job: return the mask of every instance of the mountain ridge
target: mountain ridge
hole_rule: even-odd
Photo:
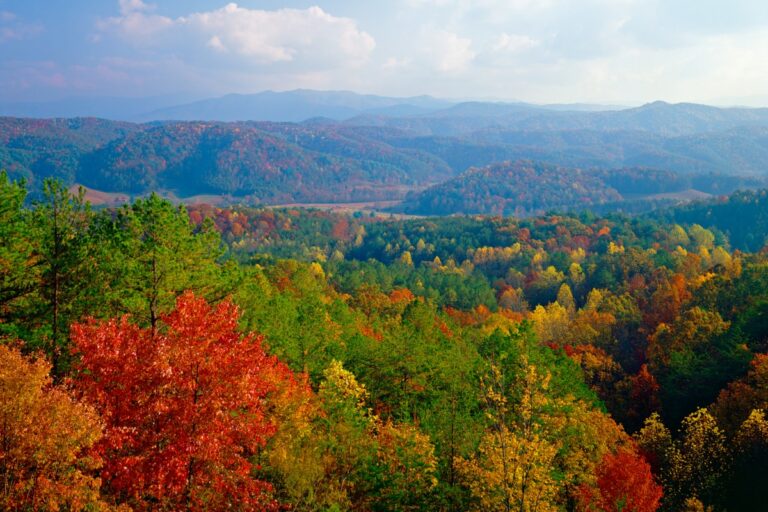
[[[649,116],[654,121],[669,115],[682,115],[682,126],[696,122],[697,117],[714,118],[710,125],[726,124],[727,130],[669,135],[648,130],[573,128],[526,130],[505,127],[496,122],[515,110],[520,121],[549,117],[567,119],[581,115],[573,112],[564,115],[525,105],[511,105],[501,118],[475,116],[478,108],[492,114],[485,104],[467,103],[457,109],[472,114],[469,118],[452,115],[438,121],[466,125],[467,118],[482,127],[461,135],[424,135],[417,129],[424,120],[421,116],[386,118],[377,127],[317,117],[302,123],[275,122],[161,121],[140,124],[91,118],[53,119],[0,118],[0,168],[6,168],[13,178],[25,178],[38,193],[43,178],[53,176],[70,185],[76,182],[106,192],[139,194],[163,188],[181,194],[226,194],[268,203],[402,200],[407,193],[444,182],[468,169],[506,161],[529,160],[562,167],[591,169],[652,168],[693,175],[708,174],[763,177],[768,175],[768,126],[753,125],[765,112],[739,109],[732,111],[694,105],[652,104],[630,111],[629,116]],[[624,111],[605,111],[590,115],[626,115]],[[392,126],[391,119],[403,121],[404,126]],[[740,119],[748,125],[729,127]]]

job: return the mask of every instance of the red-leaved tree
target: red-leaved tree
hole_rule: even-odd
[[[270,485],[253,477],[254,468],[249,460],[266,442],[277,428],[269,418],[267,399],[277,387],[293,379],[290,369],[263,351],[261,336],[252,334],[244,336],[237,331],[238,309],[228,300],[212,308],[204,300],[187,293],[178,298],[175,310],[163,319],[157,332],[132,325],[127,317],[106,322],[91,321],[73,326],[72,337],[79,359],[78,372],[73,384],[83,397],[98,409],[106,424],[105,436],[98,446],[105,463],[102,475],[103,483],[116,499],[127,502],[138,510],[262,510],[275,508]]]
[[[580,498],[582,510],[608,512],[654,512],[658,509],[663,492],[661,487],[654,480],[650,466],[644,458],[633,449],[629,448],[621,448],[615,453],[606,453],[597,469],[597,488],[582,486]]]

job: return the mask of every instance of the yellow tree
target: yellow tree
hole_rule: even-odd
[[[725,437],[714,418],[706,409],[700,408],[689,415],[682,421],[679,438],[673,439],[669,430],[661,421],[658,415],[654,414],[647,419],[643,427],[635,436],[640,452],[646,457],[665,490],[663,503],[665,510],[696,510],[699,506],[704,510],[704,504],[711,504],[724,494],[724,478],[729,470],[730,460]]]
[[[274,482],[278,495],[296,511],[345,510],[423,510],[428,507],[437,481],[437,460],[431,440],[413,425],[383,421],[367,407],[368,391],[339,361],[332,361],[324,373],[324,379],[317,394],[302,386],[294,386],[281,391],[274,411],[284,422],[266,448],[260,461],[270,481]]]
[[[649,338],[649,344],[648,355],[650,368],[655,372],[660,372],[669,365],[672,354],[695,348],[709,342],[713,337],[723,334],[730,326],[729,322],[723,320],[719,313],[708,311],[698,307],[693,307],[680,315],[670,324],[663,323],[658,326],[655,331]]]
[[[561,346],[567,344],[571,341],[570,331],[571,319],[568,310],[557,302],[549,303],[546,307],[540,305],[535,308],[530,317],[533,322],[535,332],[538,340],[544,343],[553,343]]]
[[[671,448],[668,453],[669,466],[668,475],[668,505],[693,497],[700,499],[706,503],[710,502],[719,496],[723,478],[727,471],[729,462],[724,433],[718,426],[715,419],[707,410],[702,408],[695,411],[684,419],[681,428],[681,438]]]
[[[108,510],[107,505],[101,501],[99,493],[100,480],[92,475],[100,466],[100,462],[91,449],[101,436],[101,424],[94,410],[73,400],[64,390],[51,386],[50,364],[43,360],[28,360],[16,349],[0,344],[0,510],[38,510],[55,511]]]
[[[362,488],[359,476],[366,460],[372,459],[375,449],[370,433],[374,422],[366,408],[367,390],[337,361],[332,361],[323,374],[325,378],[317,395],[304,385],[282,386],[273,398],[271,414],[278,419],[279,428],[260,454],[258,462],[266,479],[273,483],[279,500],[290,505],[292,509],[302,511],[327,510],[345,510],[353,508],[354,502],[365,497],[367,488]]]
[[[434,452],[434,447],[428,435],[423,433],[414,425],[377,420],[375,436],[377,446],[376,465],[379,469],[376,473],[378,480],[375,493],[378,497],[379,508],[404,511],[424,509],[424,504],[428,503],[432,493],[437,486],[438,462]]]
[[[576,309],[576,305],[574,297],[571,289],[567,283],[563,283],[560,287],[557,295],[556,302],[562,306],[566,309],[570,316],[574,316]]]
[[[549,436],[559,439],[565,448],[559,451],[557,461],[559,471],[564,477],[563,484],[567,493],[572,496],[578,492],[579,486],[594,486],[598,467],[605,456],[617,448],[627,446],[630,439],[624,431],[609,415],[590,407],[582,401],[571,401],[564,404],[557,412],[558,418],[548,421],[548,425],[554,425],[557,429]]]
[[[545,393],[550,381],[549,375],[541,376],[533,365],[527,365],[522,382],[521,402],[513,408],[504,393],[506,376],[498,366],[492,364],[490,374],[483,384],[484,397],[490,425],[482,439],[477,453],[470,459],[456,459],[457,472],[475,499],[475,510],[496,511],[546,512],[558,510],[557,503],[561,488],[555,477],[555,459],[560,448],[559,444],[548,439],[541,419],[545,409],[551,405]]]
[[[664,425],[658,413],[652,413],[645,421],[642,428],[638,432],[633,435],[640,451],[650,463],[655,474],[664,477],[669,464],[669,459],[673,445],[672,435],[668,428]]]

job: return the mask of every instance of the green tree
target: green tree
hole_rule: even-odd
[[[98,263],[93,259],[89,237],[89,228],[92,217],[90,206],[85,200],[83,188],[75,196],[59,181],[47,179],[43,187],[43,200],[36,204],[30,215],[30,228],[34,240],[33,253],[38,265],[38,291],[31,307],[32,317],[28,328],[33,332],[31,339],[48,353],[52,359],[54,375],[60,375],[67,366],[69,331],[70,325],[90,311],[90,306],[97,297],[94,267]]]
[[[219,301],[233,291],[238,275],[235,264],[221,262],[224,252],[220,236],[211,222],[207,221],[197,230],[190,221],[186,209],[152,194],[120,209],[114,219],[107,216],[102,217],[99,228],[103,250],[101,255],[106,262],[104,278],[109,281],[109,316],[128,312],[141,323],[155,328],[161,315],[172,309],[176,296],[183,291],[189,290],[210,302]]]
[[[0,333],[14,334],[15,322],[25,314],[25,300],[35,289],[36,260],[33,256],[33,246],[23,207],[26,193],[24,182],[10,181],[6,172],[0,172]]]

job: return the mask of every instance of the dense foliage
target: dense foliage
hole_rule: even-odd
[[[618,201],[623,198],[616,190],[608,186],[596,177],[584,171],[528,162],[508,162],[483,168],[472,168],[456,178],[432,187],[405,203],[403,210],[408,213],[442,215],[459,213],[528,216],[545,213],[549,209],[587,208],[592,205]]]
[[[726,233],[733,247],[747,251],[756,252],[761,250],[766,244],[766,234],[768,234],[768,217],[766,216],[768,199],[768,191],[764,189],[757,191],[741,191],[717,200],[696,202],[686,206],[658,213],[659,217],[666,221],[689,223],[697,223],[712,229],[716,229]]]
[[[5,509],[84,510],[466,510],[747,510],[761,507],[760,483],[766,479],[768,338],[763,319],[768,301],[768,261],[763,253],[732,252],[724,230],[644,218],[549,215],[526,219],[479,217],[399,220],[306,210],[197,207],[187,210],[153,195],[116,209],[95,210],[56,181],[46,181],[41,199],[26,208],[24,185],[0,175],[0,474]]]
[[[480,168],[472,168],[456,177],[420,192],[410,194],[402,204],[392,208],[393,211],[425,215],[481,214],[525,216],[540,215],[553,210],[564,211],[623,212],[638,213],[714,194],[724,194],[740,188],[753,188],[765,184],[760,178],[717,175],[683,175],[667,171],[641,168],[601,169],[576,169],[529,161],[514,161],[494,164]]]

